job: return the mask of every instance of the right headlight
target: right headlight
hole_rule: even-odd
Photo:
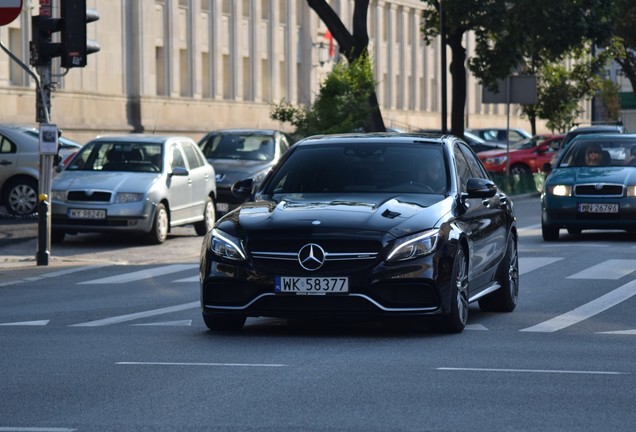
[[[432,253],[436,249],[440,233],[439,229],[435,229],[403,238],[398,240],[386,260],[388,262],[397,262],[412,259]]]
[[[552,186],[548,186],[548,193],[556,196],[560,196],[567,197],[571,196],[572,187],[569,185],[550,185]]]
[[[211,252],[220,257],[231,260],[238,261],[246,261],[246,255],[240,240],[221,231],[215,228],[211,232],[209,245]]]

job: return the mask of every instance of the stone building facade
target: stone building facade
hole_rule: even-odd
[[[322,80],[337,59],[329,57],[327,29],[304,0],[87,0],[87,6],[98,10],[101,19],[88,25],[88,36],[100,44],[102,50],[89,56],[87,67],[61,70],[57,59],[53,63],[55,90],[52,97],[51,121],[63,129],[66,136],[82,142],[98,134],[136,132],[179,133],[198,139],[208,130],[224,127],[256,127],[289,128],[270,119],[271,104],[285,99],[295,104],[311,104]],[[430,46],[424,44],[420,33],[422,1],[418,0],[371,0],[368,16],[370,43],[379,100],[386,125],[404,129],[439,128],[441,104],[440,84],[441,68],[439,40]],[[35,124],[35,84],[33,79],[4,53],[0,53],[0,122]],[[506,126],[506,105],[481,103],[481,87],[473,77],[468,77],[468,95],[466,103],[466,127]],[[0,41],[25,63],[29,64],[30,16],[38,14],[39,0],[25,0],[22,14],[14,22],[0,28]],[[350,25],[354,6],[354,0],[331,0],[331,4],[346,25]],[[513,105],[510,126],[529,128],[528,122],[517,115],[518,110]],[[59,14],[59,0],[50,0],[54,17]],[[451,79],[448,75],[448,104],[449,108]],[[466,46],[471,53],[471,40],[467,37]]]

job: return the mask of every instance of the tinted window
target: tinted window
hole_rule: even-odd
[[[269,161],[274,159],[275,151],[274,136],[260,133],[220,133],[207,135],[199,144],[205,157],[209,159],[234,159],[257,160]]]
[[[471,172],[473,177],[484,178],[489,178],[489,177],[486,171],[483,167],[479,160],[469,148],[459,142],[457,145],[461,150],[465,157],[467,163]]]
[[[457,173],[459,177],[459,185],[460,191],[465,192],[466,188],[467,181],[472,175],[467,161],[466,160],[464,155],[460,149],[458,143],[454,147],[455,162],[457,166]]]
[[[186,156],[190,169],[194,169],[199,167],[203,165],[203,161],[199,158],[197,152],[192,144],[188,142],[182,142],[182,147]]]
[[[374,192],[379,191],[401,193],[444,193],[447,189],[447,169],[441,145],[435,144],[428,145],[376,144],[328,144],[297,147],[285,162],[270,179],[264,189],[264,194],[283,193],[359,192]]]

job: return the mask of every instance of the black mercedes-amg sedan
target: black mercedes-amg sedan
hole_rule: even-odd
[[[235,194],[247,198],[246,202],[220,219],[204,238],[200,260],[201,307],[204,322],[210,330],[240,330],[248,317],[367,319],[450,333],[460,333],[467,324],[469,303],[477,301],[482,310],[508,312],[515,309],[519,290],[517,231],[512,201],[490,178],[473,151],[460,139],[450,135],[382,133],[314,136],[296,143],[256,189],[251,178],[236,182],[232,189]]]

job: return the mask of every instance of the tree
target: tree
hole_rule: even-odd
[[[285,100],[274,106],[271,115],[271,119],[290,123],[296,128],[294,135],[299,138],[317,134],[344,133],[359,130],[369,130],[369,123],[371,108],[368,103],[370,94],[374,92],[375,84],[371,64],[367,54],[363,54],[350,65],[344,60],[337,64],[321,85],[316,99],[312,107],[294,107]]]
[[[367,17],[369,0],[355,0],[352,27],[353,33],[349,32],[338,16],[328,3],[324,0],[307,0],[309,7],[313,9],[325,24],[338,44],[340,52],[347,60],[350,65],[363,55],[368,55],[368,48],[369,38],[367,28]],[[375,90],[368,96],[368,104],[370,108],[370,118],[368,122],[368,131],[374,132],[385,131],[385,127],[379,106]]]
[[[636,5],[633,0],[618,0],[619,13],[619,17],[616,22],[615,35],[620,38],[622,44],[624,49],[624,55],[615,58],[616,62],[620,65],[625,75],[630,82],[633,92],[636,92]]]
[[[466,51],[462,44],[465,33],[472,31],[475,36],[475,56],[468,61],[469,67],[484,86],[494,89],[497,81],[506,77],[515,69],[535,74],[544,64],[563,61],[569,53],[590,43],[603,45],[610,38],[616,11],[614,3],[608,4],[607,0],[519,0],[512,2],[505,0],[480,1],[476,0],[444,0],[446,44],[450,48],[453,58],[450,69],[453,87],[452,96],[451,131],[455,134],[463,133],[463,122],[466,93]],[[439,21],[440,0],[423,0],[427,5],[424,14],[423,35],[426,43],[432,43],[433,39],[440,34]]]

